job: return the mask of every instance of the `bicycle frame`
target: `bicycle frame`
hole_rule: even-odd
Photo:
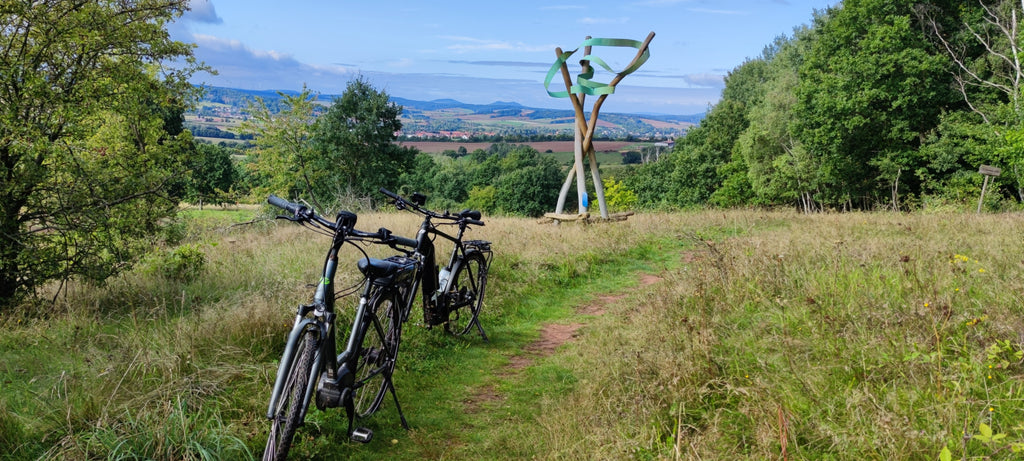
[[[466,250],[462,238],[466,227],[460,227],[457,235],[453,236],[440,230],[432,221],[430,215],[426,215],[416,236],[417,246],[416,251],[423,259],[422,275],[417,278],[422,280],[422,285],[424,320],[427,326],[434,326],[447,321],[447,306],[443,305],[444,300],[436,295],[438,291],[446,291],[454,281],[451,276],[444,282],[446,286],[440,286],[440,272],[436,263],[435,246],[431,236],[439,236],[453,243],[453,248],[445,268],[450,274],[454,274],[465,255]]]
[[[455,282],[455,278],[471,251],[479,251],[488,265],[490,260],[489,242],[479,241],[463,242],[463,236],[470,225],[483,226],[479,213],[468,210],[455,214],[441,214],[422,207],[426,197],[415,193],[411,202],[383,188],[379,191],[391,198],[398,209],[411,209],[424,217],[415,239],[415,254],[421,261],[421,272],[414,282],[413,292],[422,284],[422,290],[424,323],[428,328],[450,322],[450,313],[474,301],[455,301],[450,294]],[[434,241],[438,236],[453,243],[453,248],[444,269],[449,275],[444,277],[438,267]],[[459,227],[457,232],[448,233],[438,228],[442,225],[453,225]],[[475,313],[473,320],[484,339],[488,338],[476,319]],[[447,221],[439,224],[434,222],[434,219]],[[411,309],[411,304],[405,307]]]

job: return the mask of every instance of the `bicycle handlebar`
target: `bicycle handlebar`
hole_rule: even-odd
[[[458,222],[463,222],[470,225],[483,226],[485,225],[481,218],[481,211],[465,209],[457,214],[451,214],[447,211],[443,214],[427,209],[392,192],[384,188],[378,190],[383,194],[394,200],[395,205],[400,209],[408,207],[420,213],[434,218],[445,219]]]
[[[268,203],[291,213],[295,217],[287,219],[300,222],[305,221],[314,221],[336,231],[341,227],[345,235],[360,239],[371,240],[394,247],[399,246],[414,249],[418,244],[415,240],[395,235],[388,229],[383,227],[372,233],[355,229],[356,215],[348,211],[339,212],[339,218],[338,222],[333,222],[319,215],[304,205],[288,201],[271,193],[268,199]]]
[[[311,216],[307,213],[309,209],[303,205],[296,203],[290,202],[273,194],[268,197],[268,203],[275,206],[290,212],[298,218],[310,218]]]

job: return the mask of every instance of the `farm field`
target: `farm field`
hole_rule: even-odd
[[[714,210],[682,213],[640,213],[616,224],[552,226],[524,218],[490,217],[470,235],[494,242],[495,253],[482,320],[491,342],[410,326],[404,336],[394,383],[412,430],[402,430],[391,402],[363,423],[377,433],[367,446],[344,441],[344,418],[338,410],[312,410],[294,448],[295,459],[907,459],[1018,459],[1024,446],[1024,291],[1021,214],[871,213],[801,215],[787,212]],[[266,399],[294,307],[307,299],[320,267],[325,238],[281,221],[236,226],[255,217],[237,209],[223,216],[208,210],[190,216],[186,242],[206,255],[201,276],[187,282],[166,277],[156,257],[103,287],[73,284],[50,305],[2,314],[0,325],[0,459],[258,459],[266,436]],[[359,216],[360,229],[386,228],[411,236],[419,221],[408,213],[366,213]],[[342,268],[362,256],[350,249]]]
[[[414,147],[425,153],[439,153],[449,150],[457,150],[461,146],[472,152],[478,149],[487,149],[494,143],[486,142],[451,142],[429,141],[403,141],[402,145]],[[515,143],[528,145],[542,153],[549,151],[554,152],[574,152],[573,141],[549,141],[547,142],[537,142]],[[594,145],[597,152],[618,152],[634,146],[642,146],[642,143],[622,141],[595,141]]]

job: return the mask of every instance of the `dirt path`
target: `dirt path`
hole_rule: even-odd
[[[577,331],[586,324],[580,321],[566,324],[556,323],[542,325],[539,338],[524,348],[522,353],[511,357],[508,365],[497,372],[498,376],[511,376],[531,365],[538,359],[552,355],[559,347],[571,341],[578,336]],[[595,300],[587,304],[578,306],[575,310],[578,315],[603,315],[609,305],[625,299],[629,293],[600,294]],[[486,386],[480,389],[466,400],[466,412],[475,413],[483,403],[498,401],[504,398],[493,386]],[[641,274],[639,280],[640,287],[645,287],[663,281],[661,277],[648,274]]]

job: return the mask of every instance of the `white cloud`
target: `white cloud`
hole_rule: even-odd
[[[496,40],[481,39],[472,37],[458,36],[444,36],[439,37],[456,43],[450,45],[445,48],[458,52],[489,51],[538,52],[551,50],[555,47],[551,45],[531,45],[521,42],[515,42]]]
[[[701,74],[693,74],[682,76],[683,80],[694,87],[709,88],[724,88],[724,76],[719,74],[703,73]]]
[[[189,11],[184,14],[183,19],[190,21],[213,24],[223,24],[223,19],[218,16],[211,0],[191,0],[189,3]]]
[[[265,90],[269,89],[286,90],[296,90],[306,84],[315,91],[332,92],[343,90],[346,84],[354,75],[348,67],[336,64],[322,65],[312,65],[298,61],[293,55],[272,50],[260,50],[251,48],[238,40],[227,39],[205,34],[193,34],[192,39],[198,46],[195,52],[196,58],[211,65],[219,75],[213,76],[202,75],[192,79],[197,83],[246,89]]]
[[[585,17],[578,20],[577,22],[584,24],[594,25],[603,24],[623,24],[628,23],[630,19],[628,17],[608,18],[603,18]]]

